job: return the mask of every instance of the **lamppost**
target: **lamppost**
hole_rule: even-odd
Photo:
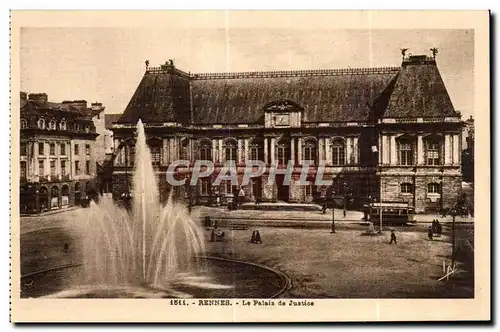
[[[347,192],[348,184],[345,180],[342,185],[343,193],[343,214],[344,218],[346,217],[347,199]]]
[[[332,183],[332,219],[331,230],[331,234],[332,234],[336,233],[335,226],[335,214],[334,216],[335,208],[335,199],[334,201],[335,195],[335,191]]]
[[[456,204],[449,210],[449,212],[452,216],[452,265],[453,267],[455,262],[456,256],[456,241],[455,230],[456,216],[460,214],[462,216],[463,212],[466,202],[465,204],[465,198],[460,196],[457,200]]]

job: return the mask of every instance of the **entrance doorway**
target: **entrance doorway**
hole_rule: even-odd
[[[289,185],[285,185],[284,182],[285,175],[283,174],[278,174],[280,175],[276,175],[276,179],[277,193],[277,199],[280,201],[286,201],[286,203],[289,199]]]
[[[256,178],[252,179],[252,194],[254,198],[254,200],[260,202],[262,199],[262,180],[259,176],[259,178]]]

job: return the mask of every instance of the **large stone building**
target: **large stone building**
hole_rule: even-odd
[[[438,210],[453,205],[461,191],[461,115],[455,111],[439,72],[435,57],[423,56],[404,57],[400,66],[381,68],[193,74],[180,70],[170,61],[160,67],[148,68],[122,116],[113,127],[116,153],[113,176],[113,192],[116,197],[129,190],[134,157],[134,131],[138,119],[144,122],[154,165],[161,176],[160,187],[162,199],[166,198],[171,189],[164,176],[170,163],[179,159],[211,159],[216,165],[213,177],[200,180],[195,187],[174,187],[177,197],[192,197],[199,205],[208,202],[215,189],[211,186],[223,162],[233,159],[237,164],[240,184],[245,160],[259,159],[270,165],[284,165],[291,160],[294,165],[292,184],[284,185],[282,176],[277,176],[275,183],[269,185],[267,172],[243,188],[248,202],[259,198],[263,201],[311,202],[326,195],[350,195],[353,201],[360,203],[371,197],[387,202],[407,202],[416,207],[417,212]],[[302,166],[307,161],[311,162],[307,185],[297,184]],[[224,182],[216,189],[225,197],[235,193],[236,187]],[[325,187],[313,185],[317,176],[333,180],[333,186]],[[179,167],[176,171],[178,177],[189,177],[191,167]],[[325,164],[324,174],[318,174],[319,163]]]
[[[33,93],[28,96],[25,92],[21,92],[20,119],[20,207],[21,213],[36,213],[70,206],[78,203],[90,190],[94,189],[94,181],[96,174],[97,163],[99,159],[96,138],[100,135],[96,131],[95,123],[104,116],[104,109],[100,103],[92,104],[89,109],[85,100],[71,101],[65,101],[58,103],[48,101],[48,96],[44,93]]]

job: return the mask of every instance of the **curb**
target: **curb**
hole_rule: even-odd
[[[291,289],[293,286],[291,279],[288,275],[281,271],[261,264],[246,261],[238,260],[227,258],[211,256],[199,256],[199,257],[210,260],[216,260],[229,262],[253,266],[267,270],[279,276],[283,282],[283,287],[269,298],[275,298],[281,295],[285,292]]]

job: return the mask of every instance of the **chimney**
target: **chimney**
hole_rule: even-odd
[[[403,59],[403,66],[410,65],[417,65],[432,64],[436,65],[436,63],[435,58],[427,56],[428,55],[409,55],[408,57]]]
[[[87,108],[87,101],[83,100],[76,100],[72,101],[63,101],[62,104],[71,105],[78,108]]]
[[[95,102],[91,104],[91,109],[94,111],[102,111],[100,112],[104,111],[105,107],[102,106],[102,103],[96,102]]]
[[[42,102],[46,103],[48,101],[48,97],[46,93],[32,93],[28,95],[29,100],[37,102]]]
[[[27,94],[26,92],[22,92],[21,90],[20,95],[20,99],[23,100],[27,100]]]

